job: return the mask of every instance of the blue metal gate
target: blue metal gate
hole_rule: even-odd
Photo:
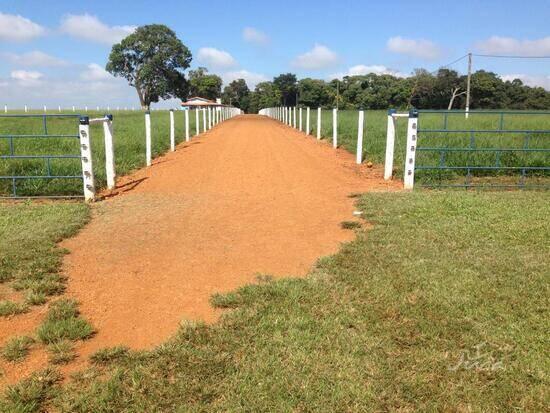
[[[416,148],[415,183],[429,187],[486,188],[515,188],[546,189],[550,188],[550,112],[536,111],[471,111],[467,114],[463,111],[454,111],[420,110],[411,114],[418,117],[418,142]]]
[[[81,156],[79,138],[79,123],[80,115],[72,114],[28,114],[22,115],[6,114],[0,116],[0,198],[82,198],[82,176]]]

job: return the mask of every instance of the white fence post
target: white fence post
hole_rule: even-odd
[[[206,112],[206,110],[204,107],[202,110],[203,126],[203,132],[206,132],[207,130]]]
[[[24,109],[25,113],[29,112],[28,111],[28,106],[26,105],[25,104]]]
[[[309,135],[310,135],[310,109],[311,108],[307,107],[306,114],[306,134]]]
[[[389,109],[387,119],[387,131],[386,150],[385,155],[384,176],[384,180],[388,180],[392,178],[393,170],[394,150],[395,142],[396,120],[393,115],[396,113],[396,109]]]
[[[189,109],[188,109],[184,111],[185,115],[185,136],[186,142],[189,142],[190,138],[189,121]]]
[[[303,128],[302,122],[303,112],[302,107],[300,107],[299,110],[299,131],[302,132]]]
[[[170,108],[169,114],[170,112],[170,145],[171,151],[175,151],[175,127],[174,114],[174,110]]]
[[[361,165],[362,161],[363,147],[364,115],[364,111],[360,109],[359,113],[358,122],[357,148],[356,149],[356,163]]]
[[[293,113],[293,126],[296,130],[297,126],[297,109],[295,105]]]
[[[198,135],[200,134],[200,130],[199,113],[199,109],[197,108],[195,108],[195,113],[196,131],[196,135]]]
[[[151,133],[151,125],[150,112],[146,110],[145,114],[146,144],[146,166],[150,166],[152,162],[152,154]]]
[[[95,186],[93,168],[91,144],[89,122],[89,118],[86,116],[79,119],[79,136],[81,155],[81,160],[83,179],[83,186],[84,196],[86,201],[93,201],[95,197]]]
[[[113,125],[113,116],[109,114],[105,116],[107,117],[103,123],[104,137],[105,154],[106,172],[107,188],[112,190],[115,186],[115,180],[116,174],[115,163],[114,148]]]
[[[317,113],[317,140],[320,140],[321,138],[321,108],[318,108]]]
[[[7,105],[4,105],[4,113],[7,113],[8,112],[8,108]]]
[[[208,129],[210,130],[212,127],[212,112],[211,107],[208,107]]]
[[[338,119],[337,110],[335,107],[333,110],[333,148],[337,148],[337,144],[338,126]]]
[[[415,163],[417,140],[418,118],[418,112],[415,110],[411,110],[409,114],[407,134],[407,143],[405,164],[404,173],[404,189],[413,189],[414,185]]]

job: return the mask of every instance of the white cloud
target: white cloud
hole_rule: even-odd
[[[7,53],[3,54],[11,63],[19,66],[30,67],[49,67],[62,66],[67,64],[67,62],[52,56],[40,51],[33,51],[25,53],[19,54],[11,53]]]
[[[80,79],[88,81],[98,81],[111,79],[114,77],[103,68],[99,65],[95,63],[92,63],[87,66],[87,69],[80,74]]]
[[[38,24],[26,18],[19,15],[14,15],[2,13],[0,11],[0,40],[7,41],[28,41],[45,34],[46,30]]]
[[[441,56],[442,53],[440,47],[433,42],[425,39],[408,39],[400,36],[396,36],[389,39],[387,43],[387,48],[392,52],[428,60],[434,60]]]
[[[295,67],[310,70],[318,70],[333,66],[338,62],[338,58],[337,54],[324,45],[319,44],[315,44],[311,50],[297,57],[292,63]]]
[[[550,36],[544,38],[532,40],[520,40],[509,37],[492,36],[488,39],[477,43],[475,47],[483,53],[492,54],[510,54],[529,57],[529,56],[550,55]]]
[[[35,71],[15,70],[10,73],[10,77],[14,80],[16,84],[22,87],[36,86],[44,76],[41,72]]]
[[[227,84],[234,80],[239,79],[244,79],[250,89],[255,89],[256,84],[269,80],[265,75],[256,73],[250,72],[246,70],[240,70],[228,72],[222,75],[222,78],[225,84]]]
[[[88,14],[78,15],[73,15],[69,14],[62,19],[61,26],[61,31],[75,37],[81,38],[92,42],[101,43],[109,45],[119,42],[125,37],[135,31],[136,27],[127,25],[121,26],[109,26],[102,22],[97,17]]]
[[[522,81],[525,85],[533,87],[542,87],[550,92],[550,75],[538,75],[516,74],[507,74],[505,75],[501,75],[502,80],[507,81],[513,81],[514,79],[518,79]]]
[[[209,47],[206,47],[199,49],[197,59],[202,63],[208,66],[215,68],[230,68],[236,66],[237,64],[236,60],[228,52]]]
[[[252,27],[246,27],[243,31],[243,39],[247,42],[260,46],[264,46],[269,44],[270,40],[268,36],[263,32],[259,30]]]
[[[372,73],[379,75],[386,74],[394,76],[403,78],[408,76],[407,74],[398,71],[387,67],[383,65],[364,65],[363,64],[350,67],[347,72],[342,72],[333,74],[328,77],[331,79],[341,79],[345,76],[351,76],[364,75]]]

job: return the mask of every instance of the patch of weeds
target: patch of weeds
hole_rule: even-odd
[[[352,193],[347,196],[350,198],[360,198],[362,195],[362,193]]]
[[[49,360],[52,364],[56,364],[57,365],[62,364],[66,364],[76,358],[76,355],[74,350],[74,346],[72,342],[67,340],[62,340],[48,345],[48,351],[50,355]]]
[[[345,221],[341,222],[341,228],[344,229],[356,229],[361,228],[361,223],[356,221]]]
[[[27,295],[25,299],[26,304],[35,306],[42,305],[46,303],[47,299],[46,295],[43,293],[39,293],[31,291]]]
[[[24,304],[11,301],[7,300],[1,300],[0,303],[0,316],[4,316],[4,317],[17,314],[23,313],[27,311],[28,311],[28,307]]]
[[[5,393],[4,399],[0,401],[0,411],[5,412],[12,412],[31,413],[44,411],[43,407],[43,403],[52,397],[55,384],[60,381],[61,377],[59,373],[54,369],[49,368],[42,371],[32,374],[29,378],[24,380],[13,386],[9,386]]]
[[[12,288],[18,291],[25,290],[29,290],[32,292],[39,294],[43,294],[47,296],[58,295],[64,292],[65,288],[65,278],[58,274],[48,274],[40,277],[27,277],[16,280],[11,284]]]
[[[45,320],[38,329],[37,334],[40,341],[46,344],[50,344],[64,340],[70,340],[74,341],[89,338],[94,332],[93,327],[85,320],[79,316],[78,305],[76,301],[68,299],[61,299],[51,305]]]
[[[104,366],[127,357],[129,352],[129,348],[124,346],[118,346],[114,347],[101,349],[96,352],[90,356],[90,360],[93,364],[98,365]]]
[[[210,300],[212,306],[216,308],[236,308],[242,304],[242,295],[238,292],[231,292],[222,294],[217,293],[212,296]]]
[[[28,354],[31,347],[34,342],[33,338],[26,336],[22,336],[18,337],[13,337],[6,343],[2,349],[1,354],[4,359],[11,362],[15,362],[22,361]]]

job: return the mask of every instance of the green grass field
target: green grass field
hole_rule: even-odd
[[[145,125],[143,112],[114,112],[113,122],[115,146],[115,158],[117,175],[121,176],[145,166]],[[79,154],[79,139],[75,138],[23,139],[14,139],[14,154],[53,154]],[[80,179],[71,180],[21,180],[17,182],[18,194],[25,196],[32,195],[82,195],[82,183]],[[152,133],[152,153],[155,157],[169,150],[169,111],[151,111]],[[0,175],[46,175],[48,170],[46,160],[10,159],[0,159]],[[100,189],[106,185],[105,170],[105,156],[102,125],[94,123],[90,129],[96,186]],[[42,134],[44,129],[42,117],[24,119],[4,118],[0,117],[0,135],[19,134]],[[78,135],[78,117],[73,118],[59,118],[47,119],[48,134]],[[80,159],[51,159],[50,166],[52,175],[78,175],[80,171]],[[185,120],[183,111],[177,111],[175,117],[176,144],[185,140]],[[8,180],[0,180],[0,196],[10,195],[13,184]],[[0,154],[5,155],[10,152],[10,140],[0,138]],[[190,112],[190,137],[196,135],[195,111]],[[91,118],[103,116],[103,113],[91,112],[85,114]],[[200,117],[200,130],[203,130],[202,117]]]
[[[501,114],[477,114],[473,112],[467,121],[461,112],[454,114],[448,114],[446,122],[444,114],[426,113],[419,116],[419,129],[442,129],[465,130],[459,133],[419,132],[419,146],[457,149],[471,148],[500,149],[544,149],[539,152],[503,151],[498,154],[494,151],[473,152],[457,151],[444,153],[440,151],[423,151],[417,153],[416,166],[438,166],[443,155],[446,166],[490,166],[498,164],[503,167],[550,167],[550,161],[550,113],[538,114],[506,114],[503,119],[502,129],[515,130],[545,130],[549,133],[504,133],[500,132],[484,133],[476,133],[473,140],[470,130],[486,130],[497,131],[501,126]],[[387,118],[387,111],[365,111],[363,158],[374,163],[383,163],[385,158]],[[353,153],[357,151],[358,111],[343,110],[338,112],[338,145]],[[400,118],[397,123],[394,165],[396,176],[401,177],[403,172],[406,149],[407,119]],[[429,184],[451,182],[463,178],[467,171],[448,171],[427,170],[416,173],[416,181],[422,184]],[[483,182],[497,184],[510,183],[515,185],[520,179],[521,171],[470,170],[473,177],[489,177]],[[321,137],[332,142],[333,127],[332,111],[324,109],[321,116]],[[525,182],[528,185],[550,184],[550,171],[526,171]],[[314,137],[317,133],[317,111],[311,111],[310,128]],[[305,111],[303,111],[303,124],[305,129]],[[491,176],[496,178],[491,182]]]
[[[95,367],[78,375],[75,382],[62,385],[52,367],[7,390],[0,404],[0,411],[132,412],[153,411],[318,411],[547,411],[550,363],[547,353],[547,334],[550,328],[548,269],[550,265],[550,195],[538,192],[422,192],[367,194],[358,199],[358,206],[374,228],[357,230],[357,239],[343,247],[338,254],[321,259],[307,278],[271,281],[265,276],[259,283],[213,299],[213,304],[230,309],[220,322],[210,326],[190,324],[180,329],[173,339],[153,351],[133,353],[121,348],[103,350],[92,358]],[[27,205],[20,205],[19,220],[6,221],[1,228],[3,234],[16,234],[33,223],[62,221],[73,205]],[[6,351],[15,358],[25,351],[17,342]],[[46,225],[44,239],[56,239],[60,233]]]

